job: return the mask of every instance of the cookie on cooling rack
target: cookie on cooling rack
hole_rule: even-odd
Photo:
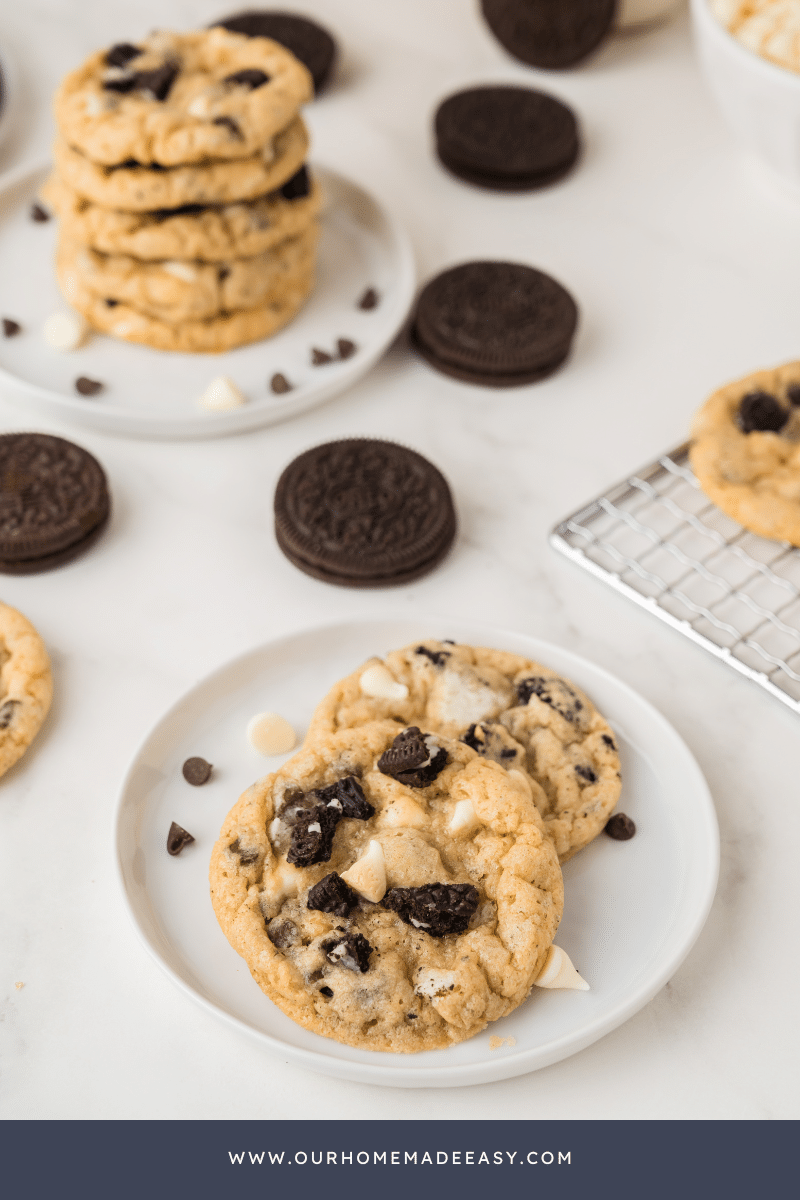
[[[512,1011],[525,999],[547,960],[563,907],[563,887],[557,857],[527,789],[502,769],[462,744],[383,720],[313,740],[280,769],[245,792],[226,819],[210,863],[211,897],[220,925],[264,992],[288,1015],[307,1029],[359,1048],[409,1052],[445,1047],[473,1036],[490,1022]]]
[[[773,369],[758,371],[719,389],[707,400],[694,419],[689,461],[703,490],[721,510],[748,529],[764,537],[800,546],[800,362],[793,362]]]

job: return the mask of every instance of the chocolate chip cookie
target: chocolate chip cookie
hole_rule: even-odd
[[[285,47],[308,68],[313,78],[315,94],[318,94],[329,80],[336,55],[336,43],[332,35],[315,21],[299,14],[270,10],[247,10],[219,19],[215,24],[249,37],[264,37],[274,40]]]
[[[17,611],[0,602],[0,777],[23,755],[38,731],[49,709],[52,697],[52,680],[48,655],[40,636],[28,620]]]
[[[157,31],[135,44],[120,43],[92,55],[81,67],[67,75],[57,91],[54,104],[57,123],[66,141],[95,163],[111,167],[132,160],[140,164],[173,167],[215,159],[247,159],[258,152],[296,117],[298,107],[312,96],[312,80],[306,68],[280,44],[263,38],[250,38],[219,27],[185,33]]]
[[[562,863],[600,834],[619,797],[621,787],[619,755],[613,731],[586,695],[575,685],[548,668],[511,652],[426,640],[369,661],[335,685],[314,712],[308,733],[309,742],[339,730],[357,727],[377,719],[393,719],[461,740],[481,755],[520,777],[529,789]]]
[[[384,721],[315,739],[276,772],[246,790],[226,819],[211,859],[211,899],[221,927],[263,991],[291,1018],[314,1032],[363,1049],[409,1052],[445,1047],[468,1038],[522,1003],[544,964],[563,909],[563,887],[556,855],[527,789],[511,776],[464,744]]]
[[[697,414],[693,424],[690,451],[690,464],[704,492],[721,510],[748,529],[764,537],[800,545],[800,362],[793,362],[774,369],[755,372],[714,392]]]

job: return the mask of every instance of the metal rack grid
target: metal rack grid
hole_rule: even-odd
[[[557,525],[549,537],[555,548],[766,689],[794,711],[800,714],[800,551],[784,542],[769,541],[749,532],[714,506],[702,491],[688,463],[687,442],[626,479]]]

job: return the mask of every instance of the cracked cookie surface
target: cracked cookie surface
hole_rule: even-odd
[[[608,723],[582,691],[550,669],[515,653],[428,639],[369,661],[333,686],[312,717],[307,739],[388,717],[460,740],[510,771],[521,772],[529,782],[535,804],[563,863],[601,832],[618,799],[621,788],[619,756],[616,741]],[[371,674],[362,686],[364,673],[377,666],[388,672],[382,690],[396,695],[374,695]]]
[[[403,731],[396,721],[381,721],[315,739],[281,768],[246,791],[226,818],[210,864],[211,897],[220,925],[264,992],[288,1015],[307,1029],[360,1048],[399,1052],[441,1048],[466,1039],[518,1006],[526,997],[544,963],[563,910],[563,887],[556,854],[526,787],[464,744],[439,737],[427,749],[437,773],[431,782],[408,786],[377,766]],[[398,767],[391,755],[383,767]]]
[[[755,372],[714,392],[696,415],[693,423],[690,462],[701,488],[717,507],[746,528],[766,538],[786,541],[800,547],[800,362],[792,362],[774,369]]]
[[[49,658],[40,636],[28,620],[15,609],[0,602],[0,775],[4,774],[25,752],[37,733],[49,709],[52,697],[52,681]]]
[[[312,79],[306,68],[281,45],[267,38],[253,38],[218,28],[188,32],[156,31],[136,44],[122,43],[92,54],[81,67],[65,76],[54,101],[56,121],[67,141],[96,163],[111,167],[131,159],[142,164],[154,163],[169,167],[216,158],[245,159],[262,148],[296,116],[299,106],[313,97]]]

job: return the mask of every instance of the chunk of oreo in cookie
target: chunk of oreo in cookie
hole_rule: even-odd
[[[479,892],[472,884],[448,884],[434,883],[415,888],[394,888],[387,892],[381,902],[382,906],[395,912],[405,923],[434,937],[465,932],[478,906]]]
[[[746,434],[754,432],[780,432],[788,422],[789,412],[778,400],[775,396],[763,391],[754,391],[746,394],[740,401],[736,415],[736,422],[740,430]]]
[[[260,10],[248,10],[219,19],[215,24],[231,31],[251,37],[266,37],[280,43],[305,65],[313,77],[315,93],[319,93],[329,79],[336,54],[336,43],[331,34],[317,23],[307,17],[282,11]]]
[[[306,166],[304,164],[290,179],[279,188],[280,195],[285,199],[289,201],[304,198],[310,194],[311,186],[309,174]]]
[[[521,680],[517,685],[517,696],[519,705],[527,705],[533,695],[559,713],[569,723],[580,726],[586,718],[586,706],[570,685],[565,681],[556,677],[531,676]]]
[[[522,264],[476,260],[448,269],[429,281],[419,296],[411,330],[412,345],[439,371],[465,382],[492,387],[511,387],[536,382],[552,374],[567,358],[577,326],[578,310],[573,298],[559,282],[542,272]]]
[[[345,919],[359,903],[359,895],[335,872],[330,872],[309,890],[307,900],[307,908],[314,910],[331,913]]]
[[[130,43],[119,43],[112,46],[106,54],[105,60],[106,65],[111,67],[124,68],[135,58],[140,56],[142,52],[140,48]]]
[[[434,120],[437,155],[445,167],[460,179],[487,189],[503,191],[525,191],[552,184],[567,174],[575,164],[579,153],[579,138],[577,121],[571,109],[553,96],[529,88],[508,86],[489,86],[469,89],[450,96],[438,108]]]
[[[301,867],[328,861],[331,857],[335,830],[341,815],[338,810],[323,804],[318,804],[311,808],[305,808],[295,814],[291,827],[291,843],[287,855],[287,862]]]
[[[612,28],[618,0],[480,0],[483,16],[495,37],[510,54],[528,65],[548,69],[565,69],[580,62],[599,46]]]
[[[95,458],[80,446],[56,436],[39,433],[8,433],[0,436],[0,573],[29,574],[48,570],[71,561],[93,545],[106,525],[110,512],[110,500],[105,473]]]
[[[322,943],[321,948],[330,962],[355,972],[366,973],[369,968],[369,959],[374,949],[365,937],[359,933],[348,933],[341,936],[335,937]]]
[[[315,447],[295,459],[281,474],[274,497],[275,531],[278,545],[291,562],[306,573],[329,583],[354,587],[381,587],[409,582],[429,572],[445,557],[456,535],[456,518],[450,490],[441,473],[429,461],[413,451],[390,442],[368,439],[347,439]]]
[[[416,647],[414,652],[418,655],[428,658],[433,665],[438,667],[443,665],[450,656],[449,652],[444,651],[432,650],[421,644]]]
[[[401,732],[393,741],[392,746],[383,753],[376,763],[380,772],[397,780],[406,786],[414,788],[422,788],[430,785],[447,765],[448,757],[446,749],[440,746],[432,735],[423,735],[418,727],[411,726]]]
[[[315,790],[312,794],[319,802],[337,810],[342,817],[361,820],[367,820],[374,815],[375,809],[366,798],[359,780],[353,775],[349,775],[324,788]]]
[[[270,76],[263,71],[257,68],[245,68],[225,77],[223,81],[226,85],[241,87],[251,91],[255,90],[269,82]]]
[[[105,90],[115,91],[124,94],[134,91],[149,92],[153,99],[160,102],[165,102],[179,72],[179,65],[174,62],[166,62],[159,67],[151,70],[135,72],[119,76],[113,76],[104,80],[102,85]]]

